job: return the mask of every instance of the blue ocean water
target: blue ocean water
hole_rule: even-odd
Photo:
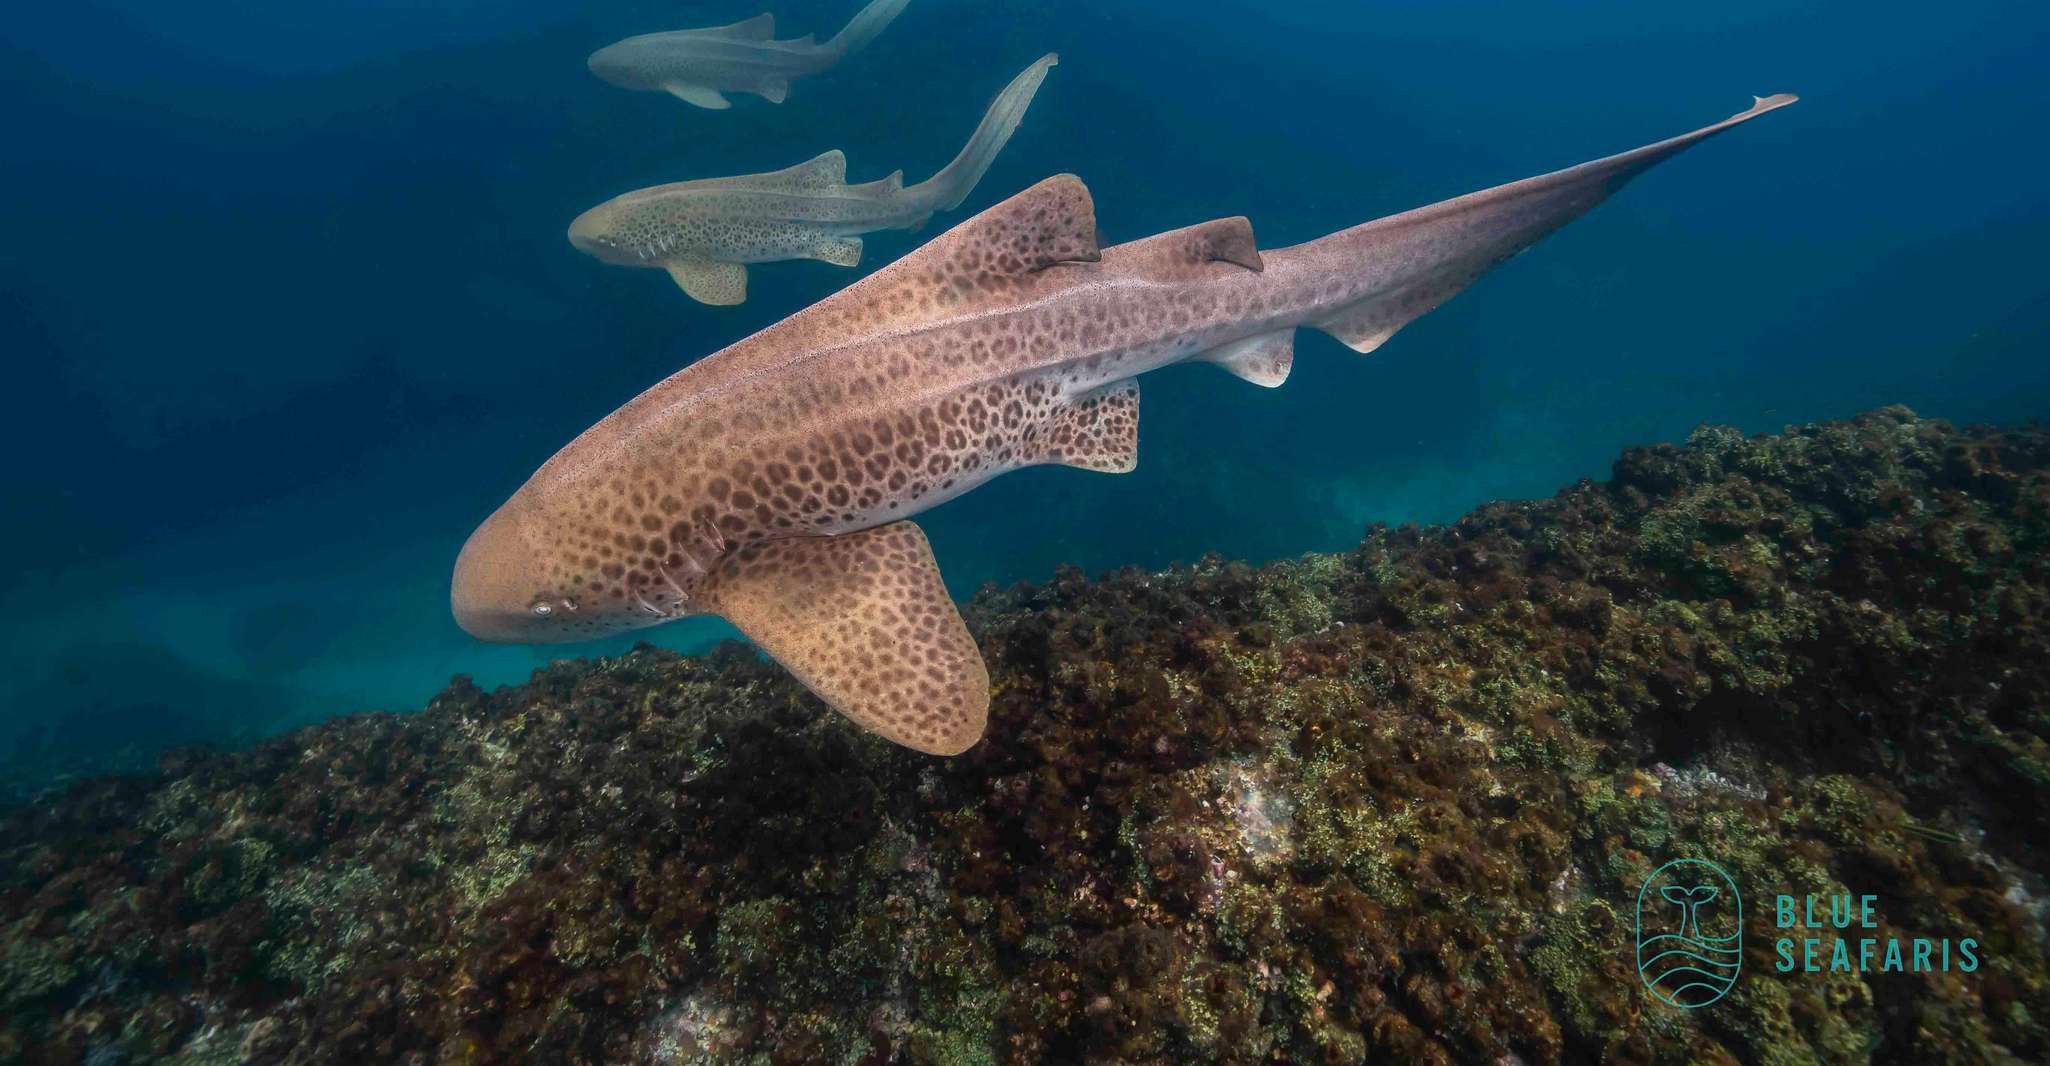
[[[1120,478],[1049,467],[1010,475],[923,518],[954,591],[1049,575],[1057,564],[1159,566],[1212,551],[1254,560],[1349,546],[1365,523],[1445,520],[1486,499],[1537,496],[1605,471],[1616,451],[1716,421],[1756,431],[1897,402],[1958,421],[2029,419],[2050,402],[2049,196],[2050,11],[2036,5],[1771,2],[1102,3],[917,0],[875,44],[771,105],[749,96],[722,113],[608,87],[583,69],[589,50],[630,33],[736,21],[758,3],[326,0],[88,1],[19,11],[0,21],[0,112],[11,117],[0,169],[0,341],[11,385],[0,535],[0,762],[51,766],[134,755],[180,739],[232,739],[356,709],[414,707],[457,671],[509,683],[549,659],[628,646],[492,647],[473,642],[448,617],[448,568],[468,531],[563,442],[666,373],[803,307],[1041,176],[1072,170],[1088,182],[1112,242],[1219,216],[1247,214],[1267,247],[1669,136],[1742,109],[1753,94],[1798,91],[1803,102],[1677,159],[1364,358],[1306,331],[1291,382],[1271,393],[1197,366],[1148,378],[1140,470]],[[740,308],[691,304],[660,273],[599,266],[563,240],[569,218],[609,195],[662,181],[775,169],[842,147],[857,181],[903,167],[914,181],[947,162],[1009,74],[1049,49],[1062,55],[1019,132],[965,206],[924,234],[876,233],[858,270],[805,262],[758,267]],[[855,0],[776,3],[782,35],[839,30]],[[640,635],[687,650],[731,632],[691,621]]]

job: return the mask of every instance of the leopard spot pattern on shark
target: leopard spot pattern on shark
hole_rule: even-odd
[[[708,304],[731,305],[745,300],[747,265],[795,259],[810,259],[848,267],[859,264],[864,250],[860,234],[881,230],[916,228],[937,211],[953,209],[966,199],[1015,131],[1057,55],[1048,54],[1024,69],[998,94],[955,159],[926,181],[906,187],[900,170],[874,182],[847,184],[845,154],[836,149],[781,171],[671,183],[622,194],[581,214],[570,226],[569,238],[574,247],[608,264],[665,269],[688,296]]]
[[[1362,224],[1298,246],[1258,252],[1244,219],[1224,219],[1100,250],[1089,190],[1071,174],[1049,178],[959,225],[898,262],[654,385],[563,447],[475,531],[456,562],[450,601],[459,624],[483,639],[531,642],[583,639],[704,612],[724,616],[846,717],[897,742],[940,755],[967,750],[987,713],[987,676],[911,517],[1009,470],[1044,462],[1121,472],[1137,463],[1137,376],[1182,361],[1210,361],[1253,383],[1279,385],[1292,365],[1294,329],[1309,325],[1367,352],[1481,274],[1589,210],[1645,169],[1717,133],[1794,101],[1779,95],[1721,122],[1639,149]]]

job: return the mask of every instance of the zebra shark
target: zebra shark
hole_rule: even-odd
[[[1219,219],[1112,247],[1099,247],[1091,197],[1078,177],[1057,174],[998,204],[846,289],[666,378],[568,443],[474,531],[456,561],[450,597],[456,621],[479,639],[513,642],[575,641],[706,612],[726,618],[837,711],[882,737],[930,754],[955,755],[974,745],[985,729],[990,690],[980,650],[946,591],[928,541],[910,518],[1008,471],[1039,463],[1124,473],[1137,465],[1139,374],[1182,361],[1207,361],[1259,386],[1280,386],[1291,371],[1295,328],[1315,327],[1364,354],[1495,266],[1592,208],[1649,167],[1707,138],[1795,100],[1778,94],[1716,124],[1631,151],[1366,223],[1298,246],[1261,252],[1245,217]]]
[[[967,198],[1016,129],[1058,55],[1047,54],[1017,75],[995,98],[957,157],[926,181],[906,187],[901,169],[879,180],[855,185],[846,184],[846,156],[837,148],[801,164],[776,172],[672,183],[623,194],[581,214],[568,229],[572,245],[608,264],[665,269],[688,296],[707,305],[734,305],[746,300],[747,264],[806,258],[847,266],[857,266],[864,251],[860,234],[886,229],[916,229],[935,212],[955,209]]]
[[[811,36],[775,41],[774,16],[766,13],[726,26],[653,33],[626,38],[593,52],[586,64],[595,76],[629,90],[664,91],[697,107],[717,110],[732,106],[724,92],[751,92],[775,104],[785,101],[791,79],[821,72],[874,39],[896,18],[910,0],[871,0],[837,36],[820,45]]]

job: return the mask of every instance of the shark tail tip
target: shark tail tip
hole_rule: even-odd
[[[1789,105],[1796,102],[1800,99],[1797,94],[1787,93],[1779,93],[1766,96],[1754,96],[1754,103],[1747,113],[1761,113]]]

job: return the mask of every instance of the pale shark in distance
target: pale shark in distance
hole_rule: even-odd
[[[766,13],[726,26],[653,33],[627,38],[593,52],[587,67],[602,80],[629,90],[663,91],[700,108],[723,109],[731,106],[724,92],[749,92],[778,104],[786,99],[791,80],[822,71],[875,39],[905,7],[909,0],[871,0],[840,33],[821,45],[810,36],[775,41],[774,16]]]
[[[665,269],[687,296],[710,305],[732,305],[745,301],[748,264],[795,259],[815,259],[842,266],[857,266],[863,254],[862,234],[887,229],[916,229],[936,211],[952,210],[965,200],[1014,132],[1057,56],[1047,54],[1020,73],[998,94],[958,155],[929,180],[906,187],[901,169],[877,181],[848,185],[845,155],[837,149],[782,171],[672,183],[623,194],[580,215],[568,230],[572,245],[608,264]]]
[[[1075,176],[1054,176],[975,216],[888,267],[655,385],[563,447],[470,536],[454,568],[451,606],[462,627],[488,641],[544,642],[586,639],[700,613],[725,617],[831,706],[867,729],[926,753],[956,755],[982,736],[991,691],[979,650],[947,593],[925,536],[908,518],[1018,467],[1044,463],[1123,473],[1137,465],[1138,375],[1178,362],[1208,361],[1260,386],[1279,386],[1291,370],[1295,328],[1314,327],[1365,354],[1499,264],[1590,209],[1645,169],[1706,138],[1795,100],[1781,94],[1717,124],[1618,155],[1373,221],[1291,248],[1260,252],[1245,217],[1226,218],[1099,249],[1091,196]]]

